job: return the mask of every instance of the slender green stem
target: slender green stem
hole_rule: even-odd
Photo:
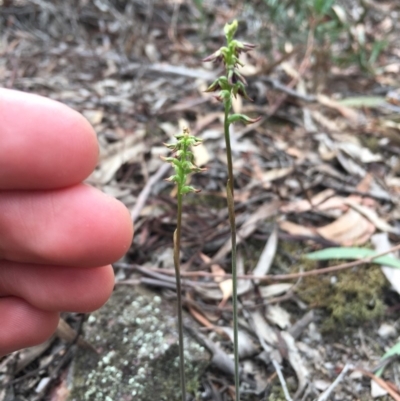
[[[224,132],[226,147],[227,162],[228,170],[228,178],[230,190],[232,194],[232,198],[234,195],[234,186],[233,171],[232,156],[230,139],[229,124],[228,117],[229,119],[230,105],[230,101],[226,101],[225,103],[224,126]]]
[[[182,300],[182,295],[180,273],[180,248],[181,236],[182,214],[182,195],[179,187],[178,189],[177,202],[177,227],[174,233],[174,262],[176,279],[177,297],[178,330],[179,334],[179,346],[180,368],[180,375],[181,391],[182,401],[186,401],[186,384],[185,373],[184,354],[183,323]]]
[[[236,227],[234,205],[234,192],[233,169],[231,146],[230,141],[229,124],[228,119],[231,105],[229,100],[225,104],[224,131],[226,147],[228,171],[227,196],[227,201],[231,231],[231,238],[232,248],[231,252],[232,274],[232,282],[233,290],[232,294],[233,310],[234,353],[235,378],[234,376],[235,384],[235,400],[240,401],[239,361],[238,330],[238,311],[237,288],[237,266],[236,261],[237,257],[236,252]]]
[[[236,227],[235,218],[234,203],[230,187],[230,183],[228,180],[227,187],[227,199],[231,232],[232,252],[231,250],[232,268],[232,282],[233,290],[232,294],[233,310],[233,321],[234,343],[234,356],[235,378],[235,400],[238,401],[240,400],[239,384],[240,386],[239,377],[239,367],[238,324],[238,310],[237,287],[237,266],[236,261],[237,257],[236,252]]]

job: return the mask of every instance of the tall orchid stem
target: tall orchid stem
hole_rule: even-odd
[[[235,375],[234,379],[235,383],[235,400],[240,401],[239,378],[239,357],[238,334],[238,310],[237,287],[237,266],[236,261],[237,257],[236,252],[236,228],[234,204],[234,191],[233,168],[231,147],[230,138],[229,125],[230,125],[228,120],[231,103],[231,100],[225,102],[224,131],[226,145],[226,149],[228,170],[228,180],[226,189],[227,193],[227,202],[231,232],[231,238],[232,248],[231,252],[232,274],[232,283],[233,289],[232,293],[233,311],[234,353],[234,357]]]
[[[177,227],[174,233],[174,263],[176,279],[177,299],[178,330],[179,336],[180,377],[181,393],[182,401],[186,401],[186,380],[185,375],[184,352],[183,323],[182,300],[182,294],[180,274],[180,247],[181,237],[182,215],[182,193],[178,188],[177,203]]]
[[[227,101],[225,101],[224,126],[224,133],[226,146],[226,150],[228,170],[228,175],[229,187],[233,198],[234,194],[234,187],[233,170],[232,155],[230,139],[230,132],[229,127],[230,125],[228,120],[229,118],[231,100]]]

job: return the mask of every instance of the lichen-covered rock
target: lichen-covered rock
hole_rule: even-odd
[[[140,401],[176,401],[180,400],[178,336],[176,328],[175,305],[167,302],[154,293],[138,287],[124,287],[117,289],[108,303],[101,309],[91,315],[84,328],[84,337],[100,352],[100,356],[85,350],[79,350],[70,369],[69,376],[70,395],[67,401],[127,401],[131,400]],[[185,358],[187,382],[187,390],[194,394],[198,388],[199,380],[208,363],[209,355],[204,349],[190,338],[185,337]]]

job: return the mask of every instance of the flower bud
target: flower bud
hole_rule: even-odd
[[[207,93],[216,91],[222,89],[220,85],[219,79],[215,80],[205,91]]]
[[[253,101],[248,95],[246,91],[245,86],[242,82],[237,82],[237,83],[233,89],[233,94],[236,96],[238,94],[243,97],[243,98],[252,102]]]
[[[181,192],[182,194],[186,194],[192,192],[198,193],[202,191],[199,189],[195,189],[194,187],[190,186],[183,186]]]
[[[256,46],[255,44],[248,43],[244,43],[236,40],[232,42],[234,44],[235,48],[235,55],[238,56],[243,52],[245,53],[250,51],[257,47]]]
[[[245,124],[246,125],[254,123],[260,120],[261,118],[261,116],[255,119],[253,119],[243,114],[232,114],[228,119],[229,124],[231,124],[239,121]]]
[[[234,36],[236,32],[238,27],[238,23],[236,19],[230,24],[225,24],[224,31],[226,38],[228,42],[232,41],[233,37]]]
[[[223,61],[223,56],[220,48],[219,50],[208,56],[202,59],[203,62],[211,62],[218,63],[222,61]]]
[[[174,175],[172,176],[171,176],[165,179],[165,181],[170,182],[175,182],[177,181],[177,177],[178,176]]]

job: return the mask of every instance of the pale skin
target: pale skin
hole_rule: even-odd
[[[88,122],[77,112],[60,103],[42,97],[0,88],[0,356],[43,342],[53,334],[57,326],[60,311],[88,312],[97,309],[108,300],[114,285],[114,275],[110,264],[124,255],[129,248],[132,240],[133,230],[129,212],[122,203],[81,182],[95,169],[98,156],[98,147],[95,132]]]

